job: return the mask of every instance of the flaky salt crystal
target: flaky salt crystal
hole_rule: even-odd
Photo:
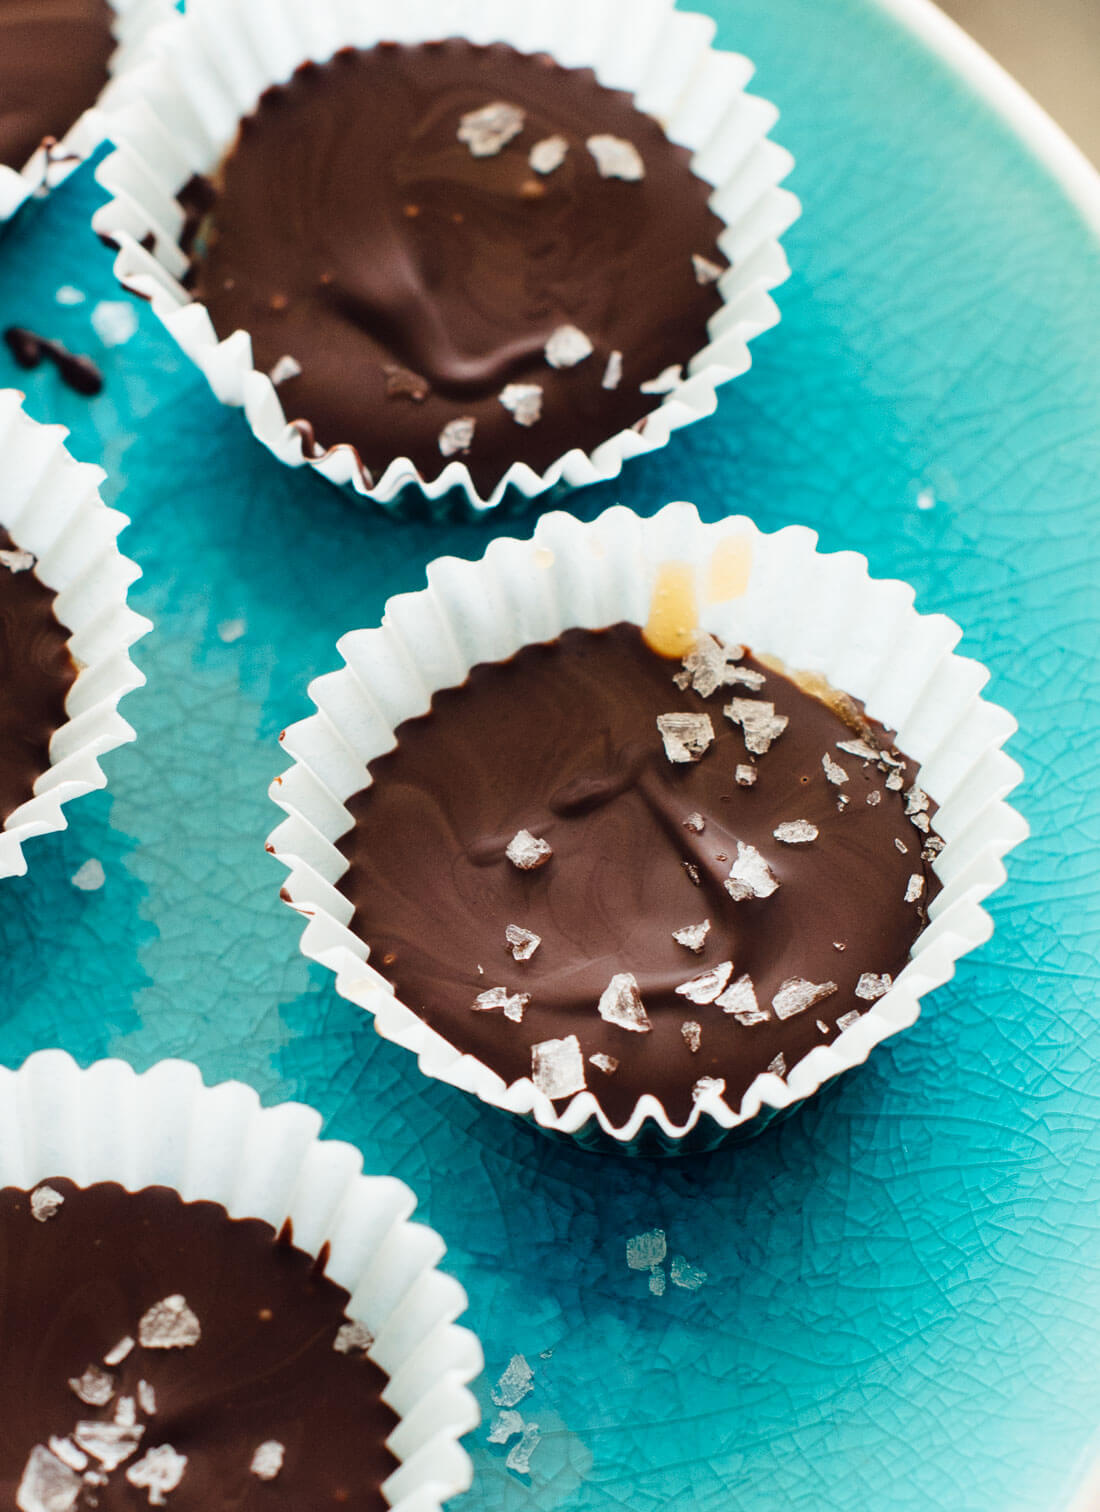
[[[143,1379],[138,1382],[137,1391],[137,1399],[143,1413],[148,1416],[155,1415],[157,1408],[155,1391],[151,1384]]]
[[[573,1095],[585,1089],[586,1085],[583,1059],[577,1037],[572,1035],[563,1038],[547,1040],[532,1046],[532,1079],[535,1087],[551,1100]]]
[[[644,161],[635,146],[627,140],[608,134],[597,134],[588,138],[586,145],[596,163],[600,177],[620,179],[629,182],[641,181],[645,176]]]
[[[929,809],[930,801],[927,794],[917,786],[913,785],[906,794],[906,815],[911,817],[916,814],[925,812]]]
[[[755,755],[762,755],[767,753],[771,745],[787,728],[789,721],[786,716],[776,714],[773,703],[763,700],[736,698],[723,710],[727,718],[742,728],[747,751]]]
[[[930,819],[928,814],[923,812],[915,814],[911,817],[911,822],[915,828],[924,833],[928,833],[930,829]]]
[[[860,738],[836,742],[836,748],[845,753],[856,757],[864,762],[878,762],[880,755],[879,750]]]
[[[525,993],[510,994],[506,987],[497,987],[488,989],[477,996],[471,1006],[474,1011],[502,1011],[505,1017],[514,1022],[521,1022],[526,1008],[530,1001],[530,995]]]
[[[792,978],[785,981],[772,999],[772,1006],[778,1018],[784,1020],[802,1012],[836,993],[838,987],[833,981],[817,984],[801,978]]]
[[[149,1309],[140,1321],[138,1337],[142,1348],[159,1349],[177,1349],[190,1347],[198,1343],[201,1336],[201,1328],[198,1319],[188,1306],[183,1296],[177,1294],[166,1298]]]
[[[114,1416],[115,1425],[128,1429],[134,1427],[137,1421],[137,1414],[135,1400],[132,1396],[124,1395],[119,1397]]]
[[[605,1021],[634,1032],[649,1032],[652,1028],[640,995],[636,978],[630,973],[618,973],[613,976],[601,996],[598,1005],[598,1012]]]
[[[670,1269],[670,1278],[673,1285],[682,1289],[694,1292],[699,1290],[706,1282],[708,1278],[707,1272],[689,1263],[683,1256],[675,1255],[671,1258]]]
[[[181,1482],[188,1460],[188,1456],[179,1454],[169,1444],[159,1444],[151,1449],[138,1461],[126,1470],[126,1480],[137,1488],[147,1490],[149,1504],[155,1506],[166,1505],[166,1494],[176,1489]]]
[[[743,685],[754,691],[759,691],[766,684],[766,676],[761,672],[744,666],[732,666],[727,669],[723,681],[725,686]]]
[[[697,1080],[692,1089],[693,1101],[697,1103],[705,1099],[711,1099],[724,1093],[726,1084],[724,1078],[704,1077]]]
[[[498,101],[461,116],[457,139],[468,146],[472,155],[478,158],[495,156],[524,129],[526,117],[524,111],[514,104]]]
[[[488,1436],[488,1442],[492,1444],[505,1444],[513,1437],[523,1433],[523,1419],[521,1414],[513,1409],[501,1409],[494,1417]]]
[[[5,549],[0,551],[0,564],[13,574],[18,574],[30,570],[36,565],[37,559],[33,553],[18,549]]]
[[[62,1462],[44,1446],[38,1445],[31,1450],[16,1493],[15,1505],[22,1512],[69,1512],[75,1505],[82,1489],[82,1482],[70,1467]]]
[[[698,254],[692,254],[692,263],[697,283],[701,286],[706,286],[717,282],[724,270],[714,262]]]
[[[666,1280],[664,1272],[661,1267],[655,1267],[650,1271],[649,1286],[649,1290],[652,1295],[659,1296],[664,1296],[666,1289]]]
[[[63,1205],[65,1198],[53,1188],[47,1185],[43,1185],[32,1191],[30,1199],[31,1214],[34,1219],[43,1223],[54,1217]]]
[[[494,1404],[502,1408],[514,1408],[533,1388],[534,1373],[523,1354],[514,1354],[491,1392],[491,1398]]]
[[[834,760],[827,752],[822,758],[822,765],[826,778],[831,784],[839,786],[847,783],[849,779],[848,774],[841,765]]]
[[[466,453],[470,450],[476,430],[476,418],[468,416],[455,418],[447,423],[440,432],[438,442],[440,452],[446,458]]]
[[[505,929],[505,938],[515,961],[522,962],[530,959],[542,943],[539,935],[521,926],[510,924]]]
[[[525,1423],[520,1441],[512,1447],[505,1461],[506,1468],[516,1473],[524,1475],[529,1474],[531,1457],[541,1438],[537,1422]]]
[[[334,1338],[333,1347],[334,1351],[341,1354],[365,1354],[374,1344],[374,1335],[360,1320],[349,1320],[340,1326]]]
[[[766,898],[772,895],[780,885],[762,855],[752,846],[738,840],[737,858],[724,884],[727,891],[735,901],[745,901],[751,898]]]
[[[592,342],[584,332],[574,325],[564,324],[556,329],[545,344],[544,354],[549,365],[557,370],[575,367],[587,359],[594,350]]]
[[[626,1264],[632,1270],[645,1271],[661,1265],[665,1260],[667,1252],[667,1242],[665,1230],[657,1228],[636,1235],[626,1240]]]
[[[727,960],[694,977],[675,988],[676,993],[699,1005],[704,1005],[714,1002],[725,988],[732,974],[733,962]]]
[[[909,879],[904,898],[905,903],[910,903],[918,901],[924,893],[924,877],[920,874],[912,874]]]
[[[675,765],[698,761],[714,741],[714,731],[709,715],[680,712],[657,715],[656,723],[662,738],[667,759]]]
[[[859,1022],[861,1015],[858,1010],[852,1010],[839,1017],[837,1021],[837,1028],[840,1032],[846,1030]]]
[[[145,1430],[143,1426],[94,1421],[85,1421],[77,1424],[72,1436],[78,1446],[98,1462],[107,1473],[113,1472],[136,1452]]]
[[[935,861],[945,848],[945,843],[939,836],[930,835],[926,841],[921,853],[922,860],[930,863]]]
[[[683,368],[681,364],[676,364],[665,368],[661,373],[654,378],[639,385],[640,392],[647,395],[665,395],[673,392],[681,383],[683,379]]]
[[[702,814],[697,812],[692,812],[683,822],[683,826],[693,832],[699,834],[703,833],[705,829],[706,821]]]
[[[894,791],[901,791],[904,787],[905,779],[903,773],[899,771],[891,771],[887,776],[885,780],[885,786],[887,790]]]
[[[48,1447],[51,1453],[74,1471],[81,1472],[85,1470],[88,1464],[88,1458],[68,1437],[50,1436]]]
[[[872,790],[867,796],[866,802],[868,806],[878,806],[881,802],[881,793],[877,790]]]
[[[688,926],[672,931],[672,936],[678,944],[695,953],[700,953],[704,948],[706,937],[711,927],[709,917],[698,924]]]
[[[610,1075],[618,1070],[619,1062],[617,1058],[601,1053],[594,1053],[589,1058],[590,1063],[595,1066],[605,1074]]]
[[[681,1026],[681,1034],[690,1052],[697,1053],[701,1044],[702,1027],[697,1021],[684,1021]]]
[[[115,1394],[115,1380],[108,1372],[93,1364],[88,1366],[80,1378],[69,1378],[69,1387],[78,1398],[87,1405],[98,1407],[106,1405]]]
[[[780,1051],[767,1066],[767,1071],[780,1077],[785,1077],[787,1073],[787,1065],[784,1054]]]
[[[623,376],[623,353],[619,350],[613,350],[610,354],[601,385],[604,390],[611,391],[616,390],[620,387]]]
[[[114,1366],[120,1363],[130,1354],[134,1347],[134,1339],[130,1336],[126,1336],[117,1343],[104,1357],[104,1363],[109,1366]]]
[[[520,829],[508,844],[505,853],[508,860],[519,869],[524,871],[536,869],[546,864],[553,855],[552,847],[544,839],[535,837],[527,829]]]
[[[676,684],[685,689],[689,686],[702,697],[708,698],[722,685],[727,661],[727,650],[713,635],[699,635],[692,649],[682,659],[682,672],[675,676]]]
[[[805,820],[783,822],[773,830],[774,837],[781,842],[790,845],[809,843],[817,839],[819,831],[815,825]]]
[[[526,427],[533,427],[541,419],[543,400],[543,389],[540,384],[508,384],[499,395],[499,401],[513,416],[517,424]]]
[[[701,886],[701,877],[698,866],[689,861],[683,861],[682,866],[692,883],[697,887]]]
[[[277,387],[281,384],[301,375],[303,370],[301,365],[292,355],[284,355],[274,364],[269,373],[270,381]]]
[[[538,174],[545,176],[555,172],[565,160],[569,149],[569,144],[565,136],[555,135],[538,141],[531,149],[528,160],[530,168]]]
[[[891,975],[885,973],[881,975],[865,972],[860,977],[855,988],[855,996],[866,1001],[874,1001],[885,995],[893,987],[893,981]]]
[[[732,1014],[741,1025],[750,1026],[767,1021],[769,1014],[759,1006],[752,977],[745,973],[733,983],[716,1000],[716,1004],[723,1012]]]
[[[900,854],[908,854],[908,846],[906,846],[904,842],[897,838],[895,838],[894,843],[896,848]]]
[[[748,787],[754,786],[757,780],[757,769],[754,765],[742,763],[737,765],[735,771],[735,781],[739,786]]]
[[[285,1454],[285,1446],[278,1440],[269,1440],[260,1444],[254,1452],[250,1465],[250,1473],[263,1481],[271,1481],[277,1477],[283,1466]]]

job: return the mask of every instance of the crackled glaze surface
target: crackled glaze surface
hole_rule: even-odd
[[[418,1075],[298,952],[299,923],[275,898],[282,874],[261,847],[276,818],[264,789],[283,764],[275,734],[307,711],[306,680],[334,666],[336,636],[377,616],[388,593],[417,587],[433,554],[480,555],[488,536],[518,527],[396,525],[356,508],[323,482],[285,471],[252,441],[240,416],[220,408],[144,311],[136,338],[105,353],[88,325],[93,300],[117,300],[108,258],[82,230],[100,195],[85,173],[0,243],[0,314],[103,356],[108,386],[91,404],[0,358],[0,381],[27,387],[31,413],[73,426],[73,452],[111,470],[109,497],[135,519],[123,542],[147,573],[133,599],[158,625],[138,654],[150,682],[126,707],[140,740],[109,759],[111,790],[86,801],[68,833],[36,842],[28,878],[5,885],[0,1053],[11,1064],[42,1043],[147,1063],[171,1053],[322,1108],[331,1133],[360,1143],[370,1169],[393,1169],[419,1191],[426,1220],[444,1234],[489,1358],[470,1512],[730,1512],[869,1512],[1047,1512],[1063,1507],[1100,1445],[1100,1097],[1096,893],[1100,471],[1100,249],[1012,135],[940,65],[861,0],[710,0],[723,42],[757,58],[759,90],[780,103],[806,213],[788,239],[794,279],[781,293],[784,323],[757,346],[752,373],[723,396],[719,412],[615,484],[569,502],[588,517],[620,497],[647,513],[673,497],[694,497],[708,517],[743,509],[768,530],[795,519],[820,530],[824,548],[866,551],[874,572],[911,579],[921,608],[954,614],[967,628],[962,648],[991,666],[991,696],[1020,714],[1021,805],[1036,831],[993,904],[998,933],[928,1005],[922,1021],[829,1094],[749,1147],[677,1165],[613,1164],[563,1148]],[[491,1383],[518,1351],[536,1372],[516,1410],[543,1434],[522,1477],[488,1439]],[[626,1240],[659,1227],[668,1233],[664,1296],[626,1264]],[[106,868],[102,890],[81,892],[69,880],[90,857]],[[708,1272],[697,1291],[672,1284],[673,1255]],[[89,292],[86,305],[54,305],[63,284]]]

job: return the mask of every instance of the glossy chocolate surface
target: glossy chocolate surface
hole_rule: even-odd
[[[713,278],[728,265],[716,245],[723,223],[707,208],[711,188],[691,173],[689,152],[670,143],[655,120],[637,111],[629,95],[599,87],[591,70],[563,68],[546,57],[451,41],[411,47],[388,44],[300,68],[288,85],[269,89],[222,167],[219,186],[187,196],[197,221],[192,286],[222,338],[241,328],[251,333],[255,365],[268,372],[288,356],[302,371],[278,384],[283,407],[322,447],[351,442],[376,481],[397,456],[411,457],[424,477],[436,478],[447,461],[439,441],[446,426],[464,418],[476,422],[468,452],[455,450],[487,492],[518,459],[540,471],[572,447],[591,448],[651,413],[661,399],[639,389],[707,345],[707,322],[722,304],[714,282],[699,283],[693,256],[708,260]],[[499,101],[521,108],[523,128],[492,155],[479,156],[459,135],[463,118]],[[642,157],[645,177],[635,181],[602,176],[587,141],[595,135],[630,143]],[[554,368],[543,349],[563,325],[578,327],[595,349],[575,366]],[[499,398],[510,384],[542,387],[542,418],[521,426]],[[528,161],[535,146],[560,136],[567,150],[559,166],[540,174]],[[612,351],[622,352],[622,380],[615,389],[603,386]]]
[[[890,736],[848,698],[834,707],[747,655],[740,664],[759,688],[737,683],[709,694],[676,687],[678,664],[656,656],[633,625],[603,631],[569,630],[555,643],[529,646],[507,662],[476,667],[463,687],[437,692],[430,713],[399,726],[396,749],[370,763],[372,784],[348,803],[355,825],[340,845],[351,864],[340,886],[356,907],[352,928],[371,945],[371,963],[394,983],[399,998],[461,1050],[476,1055],[510,1083],[532,1073],[532,1045],[576,1035],[588,1086],[617,1126],[626,1121],[642,1093],[656,1094],[677,1123],[688,1116],[698,1080],[721,1077],[734,1107],[753,1080],[782,1056],[788,1071],[813,1047],[836,1039],[838,1019],[869,1008],[872,999],[855,995],[861,977],[900,974],[938,885],[929,862],[940,845],[912,787],[917,767],[896,755],[875,762],[840,750],[837,742],[870,741],[890,752]],[[763,1018],[747,1025],[716,1002],[699,1004],[675,991],[693,977],[732,960],[728,987],[748,975]],[[667,713],[709,714],[715,739],[698,761],[673,764],[666,755],[656,718]],[[722,713],[734,698],[766,702],[790,722],[764,754],[749,754],[743,729]],[[634,976],[651,1028],[641,1033],[604,1020],[597,1006],[613,975]],[[779,885],[770,895],[735,900],[724,885],[739,857],[738,841],[760,853]],[[780,1017],[773,1000],[792,978],[837,989],[807,1009]],[[504,853],[520,829],[548,842],[554,854],[545,864],[522,871]],[[521,1022],[471,1005],[494,987],[529,996]],[[542,937],[530,959],[515,960],[504,936],[510,924]],[[672,933],[708,920],[711,926],[699,954],[677,942]],[[783,843],[773,832],[802,820],[819,832],[809,843]],[[594,1054],[620,1062],[610,1075],[589,1060]],[[754,769],[754,786],[739,785],[738,767]],[[919,896],[907,902],[913,876],[919,877]],[[684,824],[695,814],[704,820],[702,832]]]
[[[77,675],[68,648],[69,632],[54,615],[56,595],[36,578],[31,559],[19,551],[6,531],[0,528],[0,821],[32,796],[35,781],[50,765],[49,745],[52,735],[66,720],[65,701]]]
[[[184,1203],[173,1190],[152,1187],[134,1195],[111,1183],[80,1189],[65,1180],[48,1181],[64,1201],[51,1217],[35,1218],[28,1193],[10,1187],[0,1192],[0,1362],[4,1407],[0,1420],[0,1500],[12,1509],[32,1453],[58,1439],[63,1458],[74,1442],[103,1483],[82,1483],[73,1508],[134,1511],[151,1503],[138,1466],[163,1445],[187,1460],[176,1486],[161,1491],[162,1502],[178,1512],[318,1512],[325,1508],[383,1512],[380,1486],[397,1464],[383,1444],[397,1420],[380,1398],[388,1378],[357,1348],[342,1354],[334,1346],[349,1294],[322,1275],[316,1262],[259,1220],[232,1220],[213,1202]],[[201,1330],[199,1340],[170,1347],[147,1347],[144,1318],[165,1298],[181,1298]],[[131,1415],[141,1431],[130,1451],[114,1469],[100,1461],[84,1423],[109,1434]],[[256,1450],[272,1443],[282,1448],[281,1467],[266,1480],[252,1469]],[[90,1366],[109,1378],[99,1406],[74,1390]],[[123,1360],[105,1363],[124,1339],[136,1341]],[[280,1457],[269,1448],[266,1469]],[[47,1459],[41,1473],[57,1473]]]
[[[87,108],[93,105],[108,80],[108,64],[116,45],[112,32],[114,12],[105,0],[0,0],[0,162],[19,171],[46,138],[61,138]]]

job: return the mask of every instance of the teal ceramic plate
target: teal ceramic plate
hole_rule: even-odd
[[[569,507],[588,518],[618,498],[645,512],[687,495],[710,517],[744,510],[766,530],[796,520],[917,586],[919,608],[952,614],[966,629],[962,650],[992,668],[990,696],[1020,715],[1021,806],[1034,828],[994,906],[998,933],[928,1005],[920,1023],[837,1088],[749,1147],[676,1164],[612,1163],[563,1148],[419,1075],[298,953],[299,920],[277,903],[280,869],[264,852],[279,727],[307,713],[306,681],[335,665],[338,634],[376,619],[388,594],[417,587],[433,554],[480,555],[496,525],[396,524],[360,509],[321,481],[284,470],[253,442],[240,415],[219,407],[144,310],[133,339],[105,349],[90,320],[112,337],[110,257],[85,230],[101,195],[87,170],[10,229],[0,246],[0,323],[29,323],[103,357],[107,390],[91,404],[0,357],[0,382],[26,387],[31,413],[72,426],[74,453],[109,469],[108,497],[134,519],[123,546],[146,570],[133,602],[157,624],[137,653],[150,681],[125,706],[140,740],[109,758],[111,789],[71,810],[72,828],[31,848],[29,876],[2,888],[0,1058],[13,1065],[34,1047],[60,1043],[85,1062],[110,1052],[144,1066],[169,1053],[322,1109],[329,1129],[417,1188],[426,1220],[445,1235],[490,1362],[482,1399],[515,1352],[531,1362],[534,1387],[517,1408],[542,1434],[524,1476],[482,1428],[472,1441],[479,1479],[466,1512],[1064,1512],[1100,1449],[1100,1095],[1096,888],[1100,730],[1100,247],[1085,220],[1100,200],[1087,171],[970,50],[952,45],[971,77],[871,0],[710,0],[723,43],[758,60],[758,90],[784,110],[775,136],[794,151],[805,214],[786,240],[795,275],[781,293],[783,325],[757,344],[753,371],[724,394],[718,412],[612,486],[571,498]],[[627,1240],[656,1228],[668,1235],[663,1296],[627,1264]],[[105,886],[83,892],[69,880],[90,857],[103,863]],[[907,16],[941,30],[913,0],[894,0]],[[81,305],[56,302],[65,287],[87,294]]]

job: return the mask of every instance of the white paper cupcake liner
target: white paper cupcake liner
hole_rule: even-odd
[[[443,1502],[470,1486],[473,1465],[459,1440],[479,1422],[479,1407],[467,1387],[483,1367],[482,1349],[472,1332],[454,1323],[468,1305],[460,1283],[435,1269],[446,1248],[434,1230],[408,1221],[417,1201],[408,1186],[393,1177],[363,1175],[361,1154],[348,1144],[320,1139],[321,1115],[292,1102],[263,1109],[254,1090],[235,1082],[206,1087],[197,1068],[182,1061],[162,1061],[140,1076],[122,1061],[106,1060],[81,1071],[67,1054],[53,1049],[35,1054],[17,1071],[0,1069],[0,1184],[30,1188],[53,1175],[82,1185],[113,1180],[132,1190],[159,1184],[176,1189],[185,1200],[221,1203],[233,1218],[260,1218],[278,1230],[290,1218],[296,1246],[314,1256],[330,1245],[325,1273],[350,1294],[347,1312],[375,1335],[370,1357],[390,1378],[382,1397],[401,1419],[386,1443],[401,1463],[381,1487],[394,1512],[437,1512]]]
[[[130,657],[130,647],[152,628],[150,622],[127,606],[128,587],[141,575],[139,567],[119,552],[116,537],[129,522],[126,516],[104,505],[98,491],[105,474],[97,467],[76,462],[65,449],[66,429],[38,424],[25,413],[19,391],[0,389],[0,520],[18,547],[36,555],[35,575],[56,593],[55,616],[72,631],[67,645],[79,672],[66,700],[67,719],[50,740],[50,765],[35,782],[33,796],[10,814],[0,830],[0,877],[24,874],[28,868],[22,847],[30,837],[66,828],[64,804],[107,783],[99,758],[136,737],[119,712],[120,699],[146,681]]]
[[[30,197],[49,191],[61,184],[79,165],[93,155],[104,140],[104,118],[99,112],[108,113],[120,105],[125,96],[120,80],[133,69],[143,55],[149,38],[155,28],[176,17],[172,0],[108,0],[116,15],[113,28],[117,46],[109,64],[111,78],[94,107],[83,113],[59,141],[41,145],[20,171],[0,163],[0,224],[10,219]]]
[[[153,310],[225,404],[242,406],[255,435],[286,465],[312,467],[327,478],[392,509],[410,488],[448,508],[458,502],[474,513],[497,505],[510,487],[529,500],[560,484],[580,486],[616,477],[627,459],[665,446],[673,431],[714,412],[718,388],[750,367],[749,343],[780,319],[770,294],[790,273],[779,239],[801,211],[796,197],[779,187],[793,165],[792,156],[767,138],[779,112],[744,89],[754,70],[748,59],[712,48],[713,21],[674,10],[672,0],[464,0],[407,0],[398,8],[378,0],[310,0],[191,0],[185,19],[154,39],[155,58],[134,73],[131,103],[112,118],[111,135],[119,149],[101,165],[97,177],[114,198],[92,220],[97,233],[120,248],[115,267],[122,284],[151,302]],[[342,443],[314,458],[287,417],[271,377],[254,369],[250,336],[242,330],[219,342],[208,312],[180,284],[190,263],[178,244],[185,218],[176,198],[189,179],[215,169],[266,87],[286,80],[305,59],[325,60],[342,46],[370,47],[383,38],[410,43],[455,35],[480,43],[507,42],[524,52],[546,51],[566,66],[592,66],[602,84],[633,93],[640,108],[661,120],[671,140],[692,150],[695,173],[716,187],[711,206],[726,225],[719,244],[733,265],[718,284],[725,303],[710,322],[708,345],[691,359],[685,380],[663,399],[642,428],[614,435],[589,454],[573,449],[540,474],[518,462],[487,498],[481,497],[465,463],[452,460],[435,479],[423,479],[409,459],[395,459],[377,481],[367,476],[355,448]]]
[[[439,559],[428,568],[428,589],[389,601],[381,628],[351,632],[338,643],[345,667],[312,683],[310,694],[319,712],[285,731],[281,739],[296,764],[273,784],[270,796],[287,814],[267,846],[289,870],[282,896],[308,920],[301,941],[304,954],[335,972],[337,991],[372,1014],[379,1033],[417,1054],[421,1071],[591,1147],[649,1154],[707,1148],[758,1128],[866,1058],[874,1046],[915,1022],[923,996],[949,979],[959,958],[989,939],[993,924],[981,904],[1005,879],[1003,857],[1028,834],[1024,819],[1003,801],[1021,780],[1021,769],[1000,749],[1017,727],[1011,715],[978,696],[989,675],[981,665],[952,653],[962,631],[945,616],[917,614],[910,586],[869,577],[866,559],[851,553],[819,554],[814,532],[794,525],[767,536],[744,516],[704,525],[693,506],[680,502],[645,520],[619,506],[586,525],[561,512],[543,516],[530,540],[497,539],[479,562]],[[733,1106],[718,1091],[700,1100],[683,1126],[672,1122],[655,1096],[643,1095],[626,1125],[614,1128],[589,1090],[558,1110],[526,1077],[509,1086],[487,1066],[460,1052],[398,1000],[390,983],[371,966],[369,945],[351,932],[352,904],[336,887],[348,866],[336,843],[352,826],[345,802],[367,785],[367,764],[393,747],[400,722],[425,713],[436,690],[461,684],[474,664],[507,659],[528,643],[551,641],[568,628],[647,623],[659,567],[681,562],[696,588],[700,629],[777,658],[796,671],[823,674],[831,685],[863,700],[870,715],[898,731],[897,746],[920,764],[919,784],[939,805],[934,828],[946,843],[934,867],[944,886],[895,986],[831,1043],[817,1047],[782,1078],[763,1073]]]

